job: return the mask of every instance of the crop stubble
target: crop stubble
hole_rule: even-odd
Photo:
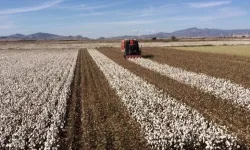
[[[66,132],[62,135],[63,137],[61,149],[82,149],[80,148],[89,149],[149,149],[143,134],[140,130],[139,124],[132,119],[113,90],[110,88],[108,83],[103,74],[96,65],[86,50],[82,49],[79,51],[75,74],[75,77],[72,89],[72,98],[69,100],[67,114]]]
[[[185,103],[197,110],[201,113],[205,115],[208,119],[213,120],[219,124],[228,126],[231,131],[236,132],[238,136],[246,142],[250,140],[250,117],[249,112],[243,109],[237,107],[226,101],[215,97],[215,96],[202,92],[195,88],[192,88],[188,86],[149,70],[142,67],[126,60],[122,57],[122,53],[118,49],[112,48],[103,48],[98,50],[125,68],[140,76],[156,86],[167,91],[169,94],[179,100],[181,100]],[[148,55],[153,53],[147,53]],[[155,55],[154,59],[157,57]]]

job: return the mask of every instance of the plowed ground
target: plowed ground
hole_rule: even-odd
[[[120,99],[116,95],[114,91],[110,88],[108,83],[103,74],[98,68],[87,51],[82,49],[83,50],[79,50],[78,58],[76,67],[74,81],[72,85],[72,95],[69,99],[66,120],[66,130],[62,134],[61,149],[125,149],[148,149],[146,142],[138,124],[131,118],[122,104]]]
[[[163,89],[169,94],[173,97],[183,102],[202,113],[208,120],[213,120],[217,123],[221,125],[226,125],[230,130],[234,132],[246,143],[250,144],[250,116],[249,112],[241,108],[237,107],[229,102],[215,97],[215,96],[208,94],[186,85],[178,82],[169,78],[144,68],[129,61],[123,58],[119,48],[100,48],[99,51],[107,56],[123,67],[129,70],[148,81],[150,83],[161,89]],[[206,66],[208,62],[203,64],[202,59],[207,55],[195,56],[195,60],[199,60],[198,62],[193,60],[186,60],[187,58],[184,54],[172,51],[173,55],[166,58],[172,61],[165,61],[164,56],[168,55],[161,51],[150,53],[153,51],[143,49],[143,50],[147,57],[156,61],[161,61],[170,65],[177,66],[176,64],[180,64],[178,65],[183,67],[185,69],[194,67],[195,69],[196,63],[201,63],[199,69],[205,72],[210,72],[202,68],[202,66]],[[231,75],[235,74],[234,70],[231,70]],[[230,61],[230,59],[226,59],[226,61]],[[186,66],[181,62],[185,62]],[[217,68],[220,67],[218,63]],[[185,54],[190,57],[189,54]],[[181,59],[177,58],[181,56]],[[214,60],[211,58],[212,62]],[[226,68],[230,68],[229,66]]]

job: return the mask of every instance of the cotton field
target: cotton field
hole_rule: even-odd
[[[59,131],[64,125],[64,117],[66,110],[66,102],[70,89],[70,85],[73,78],[77,55],[77,50],[58,50],[54,51],[48,50],[39,50],[29,51],[25,50],[17,51],[1,51],[0,62],[0,108],[1,112],[0,129],[0,149],[4,148],[17,149],[34,149],[38,148],[45,149],[57,148],[58,135]]]
[[[245,69],[250,67],[249,58],[212,54],[195,54],[196,60],[193,64],[180,63],[181,59],[189,61],[189,53],[176,50],[168,51],[156,50],[160,47],[167,46],[172,43],[143,43],[149,50],[145,52],[144,58],[132,59],[124,59],[120,49],[117,43],[82,43],[68,44],[34,43],[24,44],[20,42],[15,45],[0,46],[0,85],[0,149],[51,149],[55,150],[90,149],[141,149],[150,150],[154,149],[165,150],[205,149],[210,150],[220,149],[247,150],[250,144],[250,98],[248,70],[239,70],[243,64]],[[223,68],[230,68],[227,63],[231,65],[231,73],[224,78]],[[153,58],[146,57],[148,52],[156,52],[151,54]],[[180,61],[171,58],[181,57]],[[213,71],[206,71],[207,67]],[[224,44],[216,41],[215,44]],[[202,60],[208,58],[207,62]],[[211,58],[213,63],[209,64]],[[222,71],[220,75],[217,70]],[[238,40],[232,43],[237,44]],[[201,72],[197,71],[198,66]]]

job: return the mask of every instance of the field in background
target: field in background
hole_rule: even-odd
[[[226,54],[235,55],[246,56],[250,56],[250,45],[240,45],[238,46],[203,46],[187,47],[175,47],[176,49],[192,51],[204,52],[215,53]]]
[[[111,41],[103,42],[102,40],[92,41],[59,41],[53,40],[55,41],[51,41],[47,40],[49,41],[16,41],[0,42],[0,50],[4,50],[23,49],[29,50],[40,49],[67,49],[71,48],[71,49],[92,48],[109,47],[113,47],[120,48],[120,41]],[[181,47],[198,46],[215,45],[213,46],[234,45],[250,45],[250,40],[232,40],[224,41],[226,40],[214,41],[191,41],[193,42],[188,41],[168,42],[162,41],[154,42],[139,40],[140,46],[142,46],[142,48],[149,47]]]

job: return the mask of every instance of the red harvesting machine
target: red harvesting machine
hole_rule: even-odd
[[[134,39],[125,40],[127,39],[121,41],[121,49],[124,53],[124,58],[141,58],[141,49],[140,51],[138,40]]]

